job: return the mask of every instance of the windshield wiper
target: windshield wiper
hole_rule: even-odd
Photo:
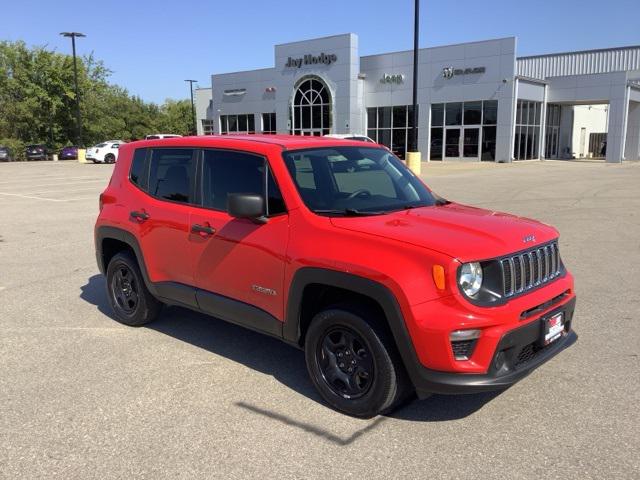
[[[387,211],[363,211],[351,208],[346,208],[342,210],[336,209],[315,209],[313,213],[322,214],[332,214],[346,216],[367,216],[382,215],[388,213]]]

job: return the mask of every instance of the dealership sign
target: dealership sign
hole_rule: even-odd
[[[442,76],[446,79],[450,79],[455,76],[471,74],[477,74],[486,72],[486,67],[482,66],[483,67],[478,67],[459,69],[451,67],[444,67],[442,70]]]
[[[405,75],[401,74],[385,74],[387,73],[383,74],[380,80],[381,83],[391,83],[400,84],[404,82]]]
[[[323,64],[328,66],[337,61],[337,54],[328,54],[322,53],[318,55],[313,55],[309,54],[302,56],[304,57],[296,58],[288,57],[287,63],[285,65],[286,68],[301,68],[302,65],[314,65]]]

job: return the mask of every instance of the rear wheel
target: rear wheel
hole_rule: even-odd
[[[162,304],[148,291],[137,263],[132,254],[128,252],[120,252],[113,257],[109,263],[107,270],[107,295],[118,321],[129,326],[140,326],[155,320],[160,312]]]
[[[105,163],[106,163],[110,164],[115,163],[115,156],[112,154],[107,154],[105,157]]]
[[[315,386],[324,399],[335,409],[353,416],[366,418],[390,411],[405,399],[410,392],[410,385],[392,339],[386,330],[378,325],[378,320],[365,313],[358,313],[347,306],[328,309],[319,313],[313,318],[305,339],[305,354],[308,371]]]

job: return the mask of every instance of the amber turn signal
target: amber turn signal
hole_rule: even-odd
[[[436,286],[439,290],[445,290],[445,270],[443,266],[435,264],[437,265],[433,265],[432,271],[434,282]]]

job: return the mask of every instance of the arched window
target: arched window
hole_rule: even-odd
[[[314,77],[310,77],[302,80],[299,84],[293,97],[293,102],[291,107],[292,133],[296,135],[312,135],[319,136],[329,134],[331,127],[331,99],[329,90],[325,83],[318,78]]]

